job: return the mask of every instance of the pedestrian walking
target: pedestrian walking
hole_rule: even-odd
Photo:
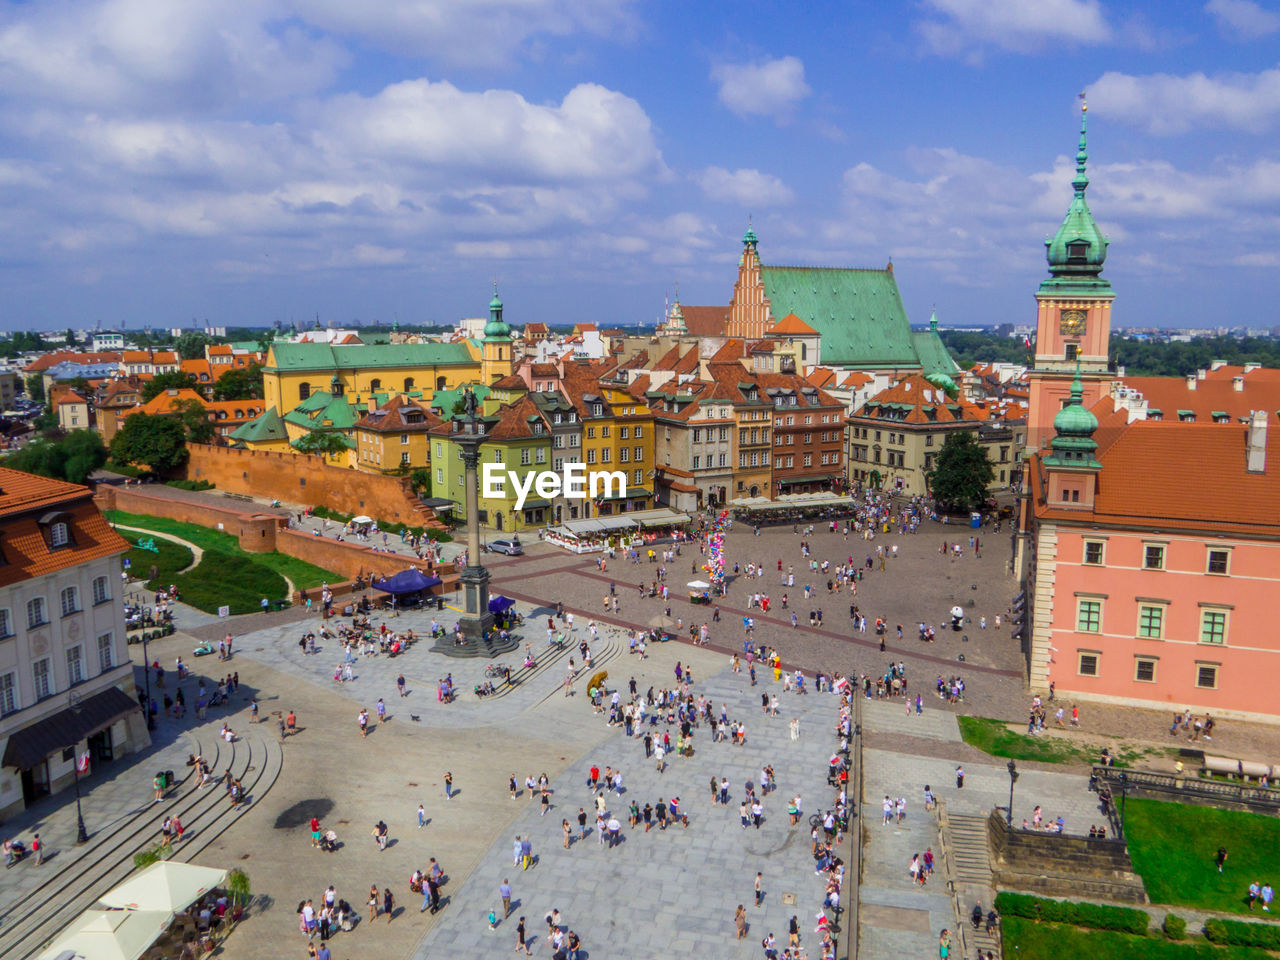
[[[385,888],[383,895],[383,908],[389,924],[392,920],[394,912],[394,897],[389,887]]]
[[[512,894],[512,890],[508,879],[504,879],[497,889],[504,909],[503,918],[506,919],[510,914],[510,910]]]
[[[760,907],[763,901],[764,894],[763,891],[763,877],[762,872],[758,872],[754,881],[755,906]]]
[[[424,805],[420,803],[417,810],[417,818],[418,828],[422,829],[425,824],[425,812]]]
[[[444,776],[444,788],[446,799],[452,799],[452,776],[451,772],[446,772]]]
[[[525,923],[527,919],[522,915],[518,921],[517,929],[516,933],[517,937],[517,942],[515,952],[519,953],[523,951],[524,955],[531,955],[528,945],[528,941]]]

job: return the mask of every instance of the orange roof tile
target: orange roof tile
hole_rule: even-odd
[[[208,402],[196,392],[188,388],[166,390],[157,395],[141,407],[136,412],[150,414],[167,414],[175,412],[179,404],[188,401],[194,401],[202,407],[208,407]]]
[[[1221,369],[1205,379],[1195,381],[1195,389],[1188,389],[1186,378],[1158,377],[1125,377],[1120,381],[1125,387],[1136,390],[1146,399],[1149,407],[1160,410],[1165,419],[1175,418],[1178,410],[1191,410],[1198,421],[1211,421],[1213,412],[1223,412],[1234,420],[1248,417],[1253,410],[1267,410],[1270,416],[1280,409],[1280,377],[1257,376],[1261,369],[1248,374],[1225,374]],[[1243,376],[1242,390],[1235,390],[1233,376]]]
[[[817,331],[803,321],[794,313],[789,313],[766,332],[770,335],[799,336],[812,336],[819,335]]]

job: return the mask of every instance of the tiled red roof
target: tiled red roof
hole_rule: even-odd
[[[685,305],[681,304],[681,309],[686,329],[692,334],[699,336],[714,337],[723,336],[729,316],[729,306]]]
[[[766,332],[770,335],[791,336],[815,336],[819,333],[793,313],[789,313]]]
[[[1121,381],[1125,387],[1136,390],[1145,398],[1150,408],[1159,409],[1164,419],[1177,419],[1179,409],[1193,411],[1197,421],[1212,421],[1213,412],[1224,412],[1233,420],[1247,418],[1253,410],[1266,410],[1272,419],[1280,409],[1280,377],[1258,376],[1262,369],[1248,373],[1225,373],[1223,368],[1202,380],[1195,380],[1195,389],[1188,388],[1186,378],[1158,377],[1124,377]],[[1235,390],[1234,376],[1243,376],[1242,390]]]

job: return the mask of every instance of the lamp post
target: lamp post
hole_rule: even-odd
[[[145,627],[145,617],[144,619],[144,628],[142,632],[142,642],[144,654],[144,681],[146,702],[144,706],[144,716],[148,731],[154,730],[154,722],[151,709],[150,670],[150,662],[147,650],[147,640],[148,632]]]
[[[1016,767],[1016,763],[1012,759],[1008,762],[1007,767],[1010,779],[1010,787],[1009,804],[1007,814],[1007,825],[1012,828],[1013,822],[1013,814],[1014,786],[1019,775]]]
[[[77,844],[85,844],[89,839],[82,813],[81,802],[81,795],[79,787],[79,760],[77,748],[78,744],[72,745],[73,774],[76,798],[77,814]],[[76,692],[70,692],[68,700],[69,708],[78,721],[81,710],[82,697]]]

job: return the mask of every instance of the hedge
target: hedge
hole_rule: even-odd
[[[995,906],[1000,915],[1043,921],[1146,936],[1151,919],[1146,912],[1136,909],[1067,901],[1062,901],[1005,891],[997,895]]]
[[[397,535],[406,531],[413,536],[422,537],[439,542],[451,542],[452,538],[449,534],[443,531],[421,527],[409,527],[401,522],[390,523],[377,520],[378,531]],[[312,515],[324,519],[328,519],[345,524],[351,520],[354,515],[346,514],[320,505],[312,508]]]
[[[1212,942],[1217,944],[1255,947],[1270,950],[1280,950],[1280,926],[1268,924],[1216,919],[1209,919],[1205,925],[1205,936]]]
[[[173,480],[167,481],[166,485],[180,489],[191,491],[202,491],[216,488],[215,484],[206,480]]]
[[[1183,940],[1186,934],[1186,921],[1182,918],[1175,914],[1170,913],[1165,916],[1162,926],[1165,935],[1171,940]]]

